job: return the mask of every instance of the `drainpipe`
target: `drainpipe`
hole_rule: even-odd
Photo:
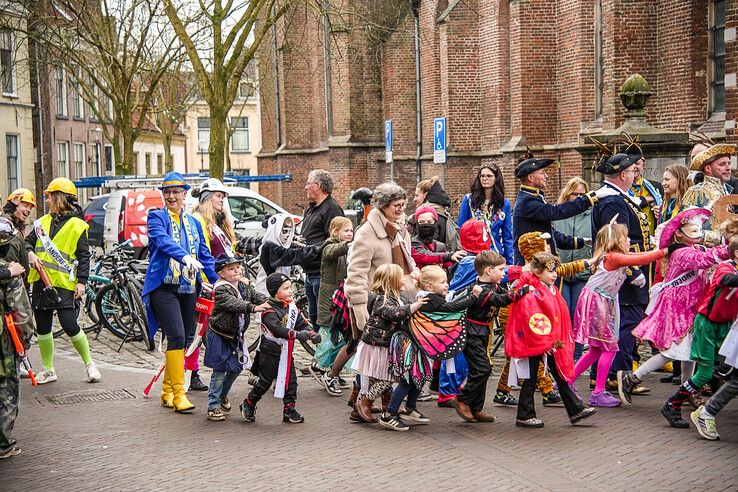
[[[276,23],[272,26],[273,36],[274,64],[275,88],[276,125],[277,135],[277,149],[279,149],[282,145],[281,115],[280,106],[280,81],[279,77],[278,54],[277,29]],[[276,14],[276,9],[273,4],[271,14],[273,18]]]
[[[416,182],[420,182],[422,178],[421,158],[422,154],[422,120],[421,97],[420,50],[420,37],[419,8],[420,0],[411,0],[414,20],[414,34],[415,56],[415,74],[416,96],[416,132],[417,136],[416,145]]]

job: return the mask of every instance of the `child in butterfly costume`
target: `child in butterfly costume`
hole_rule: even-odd
[[[454,301],[445,301],[448,290],[448,283],[445,271],[437,265],[429,265],[422,268],[419,283],[421,290],[417,293],[418,299],[426,297],[426,301],[411,318],[409,324],[392,336],[390,347],[389,372],[398,382],[386,411],[380,419],[380,425],[397,431],[408,430],[402,419],[418,423],[428,423],[429,419],[420,413],[416,407],[417,398],[423,385],[431,378],[431,359],[446,359],[454,356],[462,351],[466,340],[461,313],[476,303],[482,290],[481,286],[474,286],[470,294]],[[407,403],[401,417],[399,413],[399,406],[407,396]]]
[[[558,257],[549,253],[537,253],[533,258],[530,264],[531,271],[522,274],[518,281],[519,285],[528,286],[532,293],[521,297],[511,306],[511,313],[505,333],[505,354],[511,357],[511,378],[520,376],[525,379],[520,392],[516,423],[517,427],[539,428],[544,426],[544,422],[536,417],[534,395],[536,382],[535,375],[542,360],[545,360],[558,386],[566,410],[572,424],[595,413],[595,409],[584,407],[567,383],[573,380],[573,354],[574,344],[568,307],[555,285],[557,277],[556,269],[560,264]]]

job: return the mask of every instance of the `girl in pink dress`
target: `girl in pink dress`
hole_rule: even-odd
[[[575,341],[582,344],[589,344],[589,350],[578,361],[574,368],[575,379],[595,362],[598,363],[596,385],[589,399],[590,406],[611,407],[620,405],[620,401],[605,390],[606,379],[613,359],[618,351],[618,337],[620,321],[619,298],[618,293],[627,276],[626,270],[628,266],[646,265],[663,257],[666,250],[656,250],[643,253],[628,254],[629,242],[626,228],[623,224],[611,223],[601,228],[596,237],[594,257],[599,258],[595,263],[595,271],[588,280],[583,289],[576,308],[573,328]]]
[[[660,247],[668,249],[668,254],[664,259],[661,270],[665,275],[663,282],[654,285],[651,291],[651,301],[646,311],[647,316],[632,332],[637,339],[649,341],[660,352],[649,359],[635,371],[618,371],[618,391],[621,401],[627,405],[631,405],[631,393],[633,386],[641,382],[645,376],[660,368],[669,361],[682,361],[682,376],[685,380],[691,376],[694,364],[690,359],[691,332],[696,313],[695,308],[709,284],[706,273],[709,268],[727,258],[727,246],[719,246],[709,249],[699,246],[702,241],[702,223],[710,218],[710,210],[699,208],[693,208],[681,212],[667,223],[659,239]]]

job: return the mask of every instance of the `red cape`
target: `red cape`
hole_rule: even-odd
[[[553,353],[559,373],[566,381],[573,380],[573,358],[574,344],[570,317],[568,308],[557,288],[554,295],[548,286],[543,285],[537,277],[530,273],[523,273],[517,283],[516,289],[529,284],[534,290],[512,303],[505,335],[505,354],[511,357],[520,358],[542,355],[559,341],[564,345]]]

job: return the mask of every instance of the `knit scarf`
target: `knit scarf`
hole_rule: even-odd
[[[404,274],[409,274],[411,271],[407,257],[401,237],[398,238],[398,226],[388,221],[385,225],[385,230],[391,242],[391,246],[392,262],[403,269]]]
[[[171,212],[167,212],[170,221],[172,240],[176,243],[180,244],[185,251],[194,258],[196,258],[196,239],[193,230],[193,226],[187,214],[180,214],[180,223],[178,224]],[[178,286],[178,293],[187,294],[195,293],[196,281],[195,271],[184,267],[175,259],[170,258],[167,272],[164,281],[165,284]],[[182,234],[182,228],[184,228],[184,234]]]

